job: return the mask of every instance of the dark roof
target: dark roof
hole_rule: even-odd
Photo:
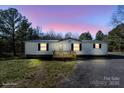
[[[102,41],[94,40],[82,40],[83,43],[108,43],[106,41]]]
[[[65,40],[69,40],[69,39],[81,42],[86,43],[108,43],[104,41],[92,40],[82,40],[71,38],[66,38],[68,39],[55,40],[34,40],[24,41],[27,42],[60,42]]]
[[[60,40],[27,40],[29,41],[24,41],[27,42],[56,42]]]

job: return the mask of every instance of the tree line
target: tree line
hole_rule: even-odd
[[[93,38],[90,32],[84,32],[79,35],[77,34],[73,34],[70,32],[66,33],[63,37],[62,33],[55,33],[54,31],[50,31],[42,35],[39,35],[40,30],[39,27],[32,27],[32,23],[24,16],[20,13],[19,12],[17,9],[13,8],[11,8],[4,10],[0,10],[0,52],[1,56],[3,54],[12,53],[12,55],[16,56],[18,52],[19,53],[24,54],[24,42],[28,40],[32,40],[43,39],[47,40],[51,39],[55,40],[56,39],[60,40],[61,39],[74,38],[82,40],[93,40]],[[112,21],[112,25],[115,27],[107,34],[109,35],[106,35],[100,30],[96,33],[95,40],[106,41],[108,42],[109,46],[109,51],[124,51],[124,23],[124,6],[118,6],[118,7],[117,11],[113,14]]]
[[[24,50],[24,41],[32,39],[38,39],[39,37],[37,33],[37,29],[36,28],[32,28],[31,24],[26,17],[21,15],[21,13],[19,13],[17,9],[11,8],[10,8],[6,10],[0,10],[0,49],[1,47],[0,51],[1,49],[0,53],[3,53],[4,51],[8,52],[6,51],[11,52],[12,50],[14,57],[16,54],[16,50],[18,50],[16,46],[17,46]]]

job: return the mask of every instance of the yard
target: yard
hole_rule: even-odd
[[[68,77],[70,73],[71,74],[72,73],[75,62],[60,62],[42,61],[38,59],[10,59],[6,60],[1,60],[0,63],[0,87],[57,87],[57,84]]]
[[[73,61],[57,61],[55,60],[49,61],[38,59],[20,59],[16,58],[10,59],[1,59],[0,64],[0,87],[30,87],[35,88],[35,87],[39,88],[40,87],[45,88],[45,87],[49,88],[56,87],[68,88],[68,87],[72,88],[76,87],[75,88],[99,87],[124,87],[124,58],[123,56],[109,55],[109,57],[108,58],[104,57],[96,58],[90,58],[88,59],[86,58]]]

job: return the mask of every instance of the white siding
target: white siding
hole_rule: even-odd
[[[86,55],[106,55],[107,53],[107,48],[108,48],[106,43],[99,43],[101,44],[101,48],[98,49],[94,48],[93,49],[93,44],[95,43],[83,43],[82,46],[82,50],[81,54]]]
[[[59,50],[59,46],[60,44],[63,45],[63,51],[70,51],[71,49],[71,44],[74,43],[78,43],[80,44],[81,42],[82,46],[82,50],[80,51],[76,51],[77,55],[106,55],[108,50],[108,46],[107,43],[101,42],[100,45],[101,43],[101,48],[97,49],[93,48],[93,44],[96,42],[89,42],[85,43],[87,42],[82,42],[74,40],[65,40],[58,42],[59,41],[53,42],[45,42],[49,44],[49,51],[38,51],[38,43],[43,43],[41,42],[30,42],[32,41],[28,42],[25,42],[25,54],[28,55],[52,55],[54,50]]]
[[[52,53],[52,48],[53,48],[50,42],[49,45],[49,51],[39,51],[38,48],[38,42],[26,42],[25,45],[25,54],[28,55],[51,55]]]

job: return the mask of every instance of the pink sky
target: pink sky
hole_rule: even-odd
[[[80,33],[89,31],[92,35],[95,35],[98,30],[102,29],[106,35],[107,33],[107,31],[111,28],[107,28],[100,26],[85,24],[63,24],[65,23],[61,24],[63,23],[59,24],[61,23],[55,24],[51,23],[51,24],[42,25],[43,29],[43,31],[48,31],[52,30],[56,32],[65,32],[63,33],[69,32],[76,33],[76,32],[80,34]]]
[[[18,9],[18,11],[23,15],[27,17],[32,24],[33,27],[39,26],[40,27],[42,32],[46,32],[52,30],[59,33],[64,33],[69,32],[76,33],[80,34],[80,33],[89,31],[94,37],[95,35],[98,30],[102,30],[103,32],[103,33],[107,34],[111,29],[110,25],[109,27],[109,23],[110,23],[113,11],[116,9],[116,6],[108,5],[38,5],[34,5],[34,6],[29,5],[23,6],[25,5],[20,6],[16,5],[18,6],[0,6],[0,9],[14,8]]]

